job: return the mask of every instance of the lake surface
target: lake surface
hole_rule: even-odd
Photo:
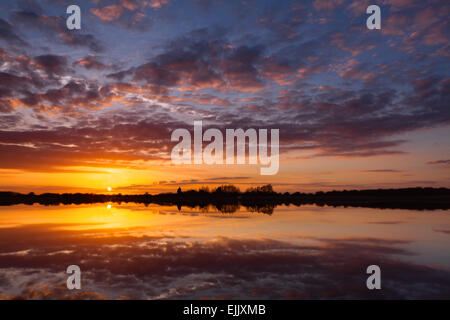
[[[242,207],[236,213],[224,213],[213,210],[179,208],[170,206],[111,203],[107,204],[58,206],[24,205],[0,207],[0,298],[51,299],[222,299],[324,299],[369,298],[383,299],[400,298],[450,298],[450,211],[426,211],[306,206],[278,206],[271,215],[247,211]],[[81,269],[81,290],[67,290],[65,269],[70,265],[78,265]],[[368,265],[378,265],[381,269],[381,290],[368,290],[366,284]]]

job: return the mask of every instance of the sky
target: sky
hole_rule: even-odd
[[[449,25],[450,5],[449,1],[391,0],[370,1],[320,0],[309,1],[105,0],[82,1],[25,1],[0,1],[0,189],[22,192],[87,192],[106,193],[109,186],[113,193],[153,193],[231,183],[243,188],[271,182],[277,191],[307,191],[375,188],[422,187],[450,187],[450,102]],[[261,176],[258,165],[176,165],[171,162],[171,133],[178,128],[193,130],[193,121],[202,120],[204,128],[280,129],[280,166],[277,175]],[[381,7],[381,30],[368,30],[366,8],[373,3]],[[81,30],[68,30],[66,9],[72,3],[81,8]]]

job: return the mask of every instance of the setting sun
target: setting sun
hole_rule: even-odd
[[[112,188],[111,187],[107,187],[108,192],[112,191]]]

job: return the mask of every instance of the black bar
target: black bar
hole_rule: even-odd
[[[135,301],[130,300],[114,301],[109,300],[105,301],[64,301],[34,300],[28,301],[17,300],[13,301],[0,301],[0,309],[3,315],[6,310],[18,317],[25,314],[38,314],[43,315],[45,320],[47,316],[58,315],[61,320],[69,314],[71,318],[78,317],[82,319],[96,317],[102,317],[114,314],[114,318],[121,317],[129,318],[133,315],[138,315],[145,319],[232,319],[311,319],[319,317],[331,316],[335,318],[339,316],[353,317],[360,319],[368,317],[383,319],[394,311],[401,313],[403,317],[411,314],[417,316],[422,313],[428,316],[432,314],[445,314],[450,305],[448,300],[434,301],[419,301],[375,300],[371,301],[363,300],[314,300],[304,301],[268,300],[191,300],[181,300]],[[63,310],[63,314],[51,311]],[[214,316],[211,308],[216,308]]]

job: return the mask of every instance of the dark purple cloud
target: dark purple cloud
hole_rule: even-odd
[[[381,32],[369,32],[362,23],[363,5],[341,0],[328,5],[321,1],[306,3],[289,2],[266,5],[259,4],[250,10],[243,4],[198,5],[185,4],[186,16],[179,16],[170,3],[131,1],[86,3],[87,14],[83,17],[83,30],[69,32],[65,27],[65,15],[54,15],[62,7],[56,2],[42,4],[26,1],[11,7],[0,21],[0,36],[7,44],[0,52],[0,109],[5,131],[23,138],[14,145],[2,145],[3,150],[14,154],[3,158],[6,167],[14,166],[13,159],[25,154],[34,155],[41,168],[45,166],[44,154],[54,154],[63,164],[103,159],[106,163],[119,159],[168,159],[171,142],[168,128],[182,127],[191,128],[194,118],[209,121],[205,128],[280,128],[281,152],[310,151],[316,156],[362,157],[403,154],[406,139],[397,136],[415,131],[446,126],[450,123],[450,83],[443,39],[449,34],[445,29],[448,4],[438,1],[428,6],[423,3],[395,3],[383,8],[386,18]],[[152,21],[152,27],[137,30],[125,24],[137,14],[143,14]],[[202,26],[193,24],[184,17],[207,14],[214,17]],[[37,141],[43,132],[52,133],[46,144]],[[96,133],[95,150],[93,137],[79,133],[88,128]],[[0,144],[10,144],[9,138],[1,133]],[[61,147],[62,141],[68,141],[77,147]],[[152,133],[156,128],[164,128],[158,136]],[[106,50],[100,55],[93,53],[101,47]],[[53,167],[57,162],[49,158],[48,165]],[[115,151],[114,158],[107,150],[107,146]],[[121,136],[111,130],[125,130]],[[135,154],[156,153],[153,157]],[[28,46],[19,43],[20,39],[27,42]],[[19,160],[16,166],[24,168]],[[176,28],[179,23],[187,27]]]

